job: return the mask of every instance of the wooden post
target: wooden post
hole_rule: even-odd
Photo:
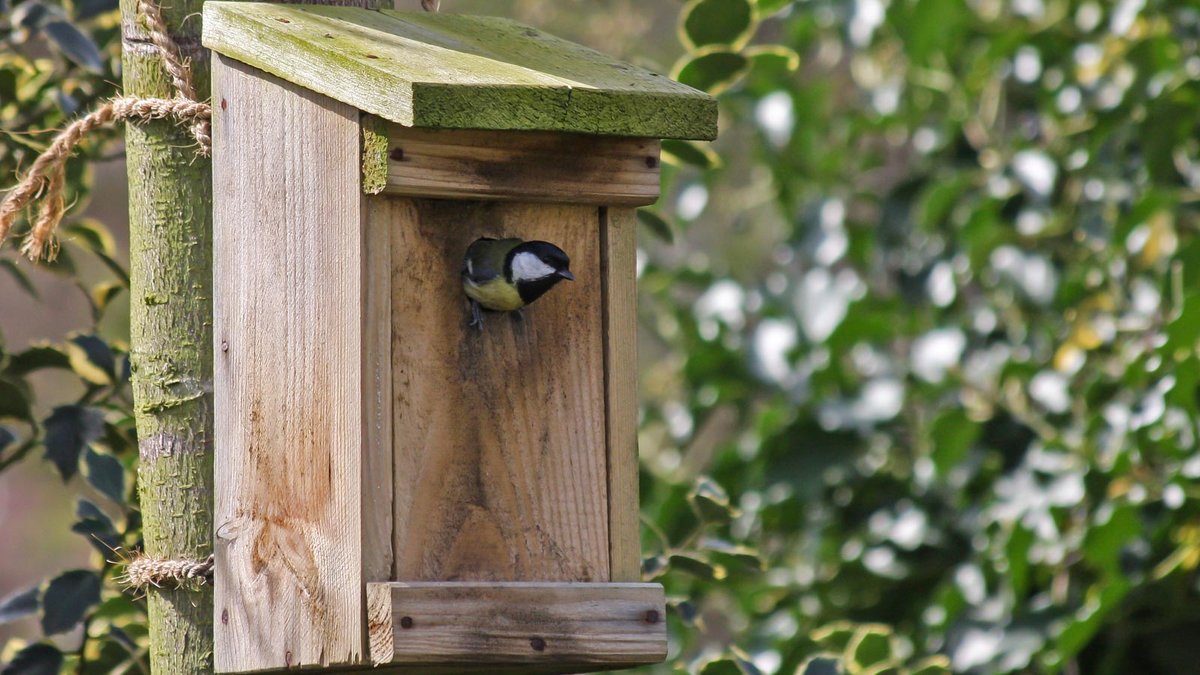
[[[212,550],[213,469],[212,448],[212,197],[209,160],[196,155],[194,141],[187,130],[166,120],[126,126],[126,141],[130,223],[131,322],[131,370],[139,448],[138,479],[146,553],[154,557],[204,559]],[[155,674],[208,673],[213,669],[213,632],[212,585],[183,588],[149,588],[150,664]],[[123,91],[130,96],[172,98],[176,93],[158,52],[137,12],[138,0],[121,0],[123,47]],[[172,37],[191,66],[195,88],[202,98],[209,92],[209,52],[200,45],[202,0],[173,0],[160,5]],[[310,5],[331,2],[371,7],[384,4],[376,1],[306,0]]]
[[[157,557],[203,559],[212,552],[212,472],[211,319],[211,191],[208,160],[197,155],[195,141],[184,128],[167,121],[126,125],[126,145],[129,186],[131,303],[131,368],[139,451],[138,480],[146,554]],[[155,674],[205,673],[212,670],[212,586],[203,585],[185,588],[150,588],[147,592],[150,632],[150,666]],[[176,94],[158,52],[136,12],[137,0],[121,0],[123,31],[123,88],[127,95],[170,98]],[[202,97],[209,90],[208,55],[200,46],[201,22],[184,18],[199,11],[203,0],[177,0],[164,4],[161,10],[184,57],[190,59],[196,88]]]

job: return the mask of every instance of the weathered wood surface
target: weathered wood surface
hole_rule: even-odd
[[[421,197],[557,202],[561,203],[634,206],[655,203],[659,194],[659,143],[658,139],[607,137],[549,132],[498,132],[470,130],[419,129],[387,124],[386,181],[382,191],[387,194]],[[376,173],[371,167],[364,167],[364,173]]]
[[[204,9],[204,45],[217,52],[262,69],[291,82],[405,126],[464,129],[543,130],[657,138],[713,139],[716,134],[717,105],[712,96],[599,53],[504,18],[421,12],[373,11],[342,7],[290,6],[262,3],[206,2]]]
[[[393,522],[393,456],[392,452],[393,436],[392,368],[391,345],[392,336],[391,257],[389,209],[376,200],[364,200],[363,247],[363,278],[364,310],[360,319],[363,323],[362,400],[363,404],[362,506],[363,579],[368,582],[392,580],[393,564],[392,542]]]
[[[600,249],[596,207],[376,198],[391,209],[395,497],[395,579],[406,581],[477,580],[609,581],[609,549]],[[563,282],[525,310],[523,320],[512,314],[486,314],[484,331],[468,327],[469,314],[458,278],[467,245],[480,236],[511,236],[555,242],[570,255],[577,282]]]
[[[218,58],[214,65],[214,279],[216,491],[215,666],[220,672],[355,662],[364,658],[363,556],[360,485],[364,437],[365,387],[378,379],[364,377],[364,358],[379,358],[369,348],[364,356],[364,285],[358,114],[352,107],[271,77],[230,59]]]
[[[638,440],[637,435],[638,415],[636,233],[636,212],[632,209],[609,208],[601,210],[601,254],[605,307],[605,353],[610,537],[611,581],[634,582],[641,579]]]
[[[393,662],[443,664],[528,664],[551,663],[563,668],[581,664],[630,666],[661,661],[666,656],[665,602],[660,584],[481,583],[410,583],[368,584],[368,615],[372,661],[378,664]]]

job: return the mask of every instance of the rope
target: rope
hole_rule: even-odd
[[[35,198],[42,195],[42,208],[21,249],[22,253],[32,260],[37,260],[45,254],[48,260],[54,260],[58,245],[53,242],[53,234],[65,211],[64,193],[66,161],[75,148],[88,133],[113,121],[175,118],[182,121],[194,121],[194,126],[207,125],[210,117],[210,108],[207,104],[181,98],[171,99],[147,99],[132,97],[123,97],[110,100],[95,111],[69,125],[35,161],[27,176],[14,188],[0,205],[0,244],[5,240],[21,211]]]
[[[54,233],[66,210],[64,197],[66,161],[85,136],[96,128],[118,121],[142,121],[172,118],[180,122],[190,122],[189,131],[197,142],[199,155],[209,156],[211,152],[211,106],[198,100],[193,81],[190,65],[169,33],[167,25],[158,5],[151,0],[138,0],[137,8],[149,27],[151,41],[156,46],[176,91],[176,99],[162,99],[127,97],[115,98],[81,119],[70,124],[34,162],[26,177],[0,202],[0,244],[4,243],[21,212],[34,200],[41,197],[42,207],[20,251],[32,261],[44,258],[50,262],[56,257],[58,248]],[[424,11],[437,12],[440,8],[440,0],[419,0]]]
[[[65,165],[75,148],[87,134],[96,129],[116,121],[143,121],[172,118],[182,122],[191,122],[190,131],[197,142],[200,155],[207,156],[211,153],[210,106],[198,100],[192,80],[190,65],[182,56],[178,46],[169,35],[166,24],[158,7],[150,0],[139,0],[138,8],[150,28],[152,42],[156,45],[176,90],[176,99],[121,97],[112,99],[86,116],[68,125],[35,161],[27,175],[0,203],[0,245],[6,240],[21,212],[35,199],[42,197],[41,209],[20,251],[34,262],[40,259],[54,260],[58,247],[53,235],[65,212]]]
[[[150,0],[139,0],[138,6],[150,29],[151,40],[158,48],[165,67],[180,98],[190,101],[198,101],[193,82],[190,63],[184,59],[178,46],[169,35],[168,28],[158,6]],[[211,151],[211,137],[210,122],[207,118],[195,120],[191,128],[192,135],[196,138],[200,148],[199,152],[203,156],[208,156]]]
[[[154,558],[140,554],[128,563],[124,576],[119,581],[129,588],[142,589],[152,586],[159,588],[165,585],[180,586],[195,579],[200,583],[205,583],[212,575],[215,557],[211,554],[203,560],[175,560]]]

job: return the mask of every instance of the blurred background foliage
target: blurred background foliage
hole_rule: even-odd
[[[658,0],[445,2],[442,10],[507,14],[658,70],[721,96],[722,133],[716,144],[664,143],[664,198],[646,211],[639,253],[645,575],[666,585],[672,609],[670,661],[646,672],[749,673],[1194,673],[1200,660],[1200,452],[1196,449],[1200,328],[1200,49],[1200,8],[1188,0]],[[76,216],[57,269],[35,272],[9,249],[0,259],[12,292],[38,291],[38,275],[64,274],[88,299],[77,330],[45,344],[6,345],[0,359],[0,468],[47,462],[63,479],[81,474],[75,529],[97,548],[92,567],[39,569],[46,583],[0,581],[0,620],[32,622],[0,652],[9,672],[144,670],[145,629],[139,601],[114,585],[111,546],[135,546],[139,536],[123,325],[124,255],[100,222]],[[12,176],[50,139],[45,133],[114,91],[119,29],[111,1],[0,0],[0,175]],[[83,214],[92,180],[88,161],[75,161],[70,180]],[[120,152],[115,133],[88,145],[89,160]],[[45,369],[73,373],[73,385],[40,386],[36,378]],[[25,318],[0,312],[4,333]]]

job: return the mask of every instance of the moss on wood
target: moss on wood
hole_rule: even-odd
[[[205,6],[204,44],[222,54],[391,121],[417,127],[555,131],[660,138],[711,139],[716,135],[717,104],[712,97],[663,77],[507,19],[423,12],[373,11],[344,7],[291,6],[259,3],[208,2]]]
[[[362,189],[365,194],[378,194],[386,188],[388,175],[388,154],[389,138],[387,132],[387,123],[379,118],[372,115],[364,115],[361,122],[362,134]]]

